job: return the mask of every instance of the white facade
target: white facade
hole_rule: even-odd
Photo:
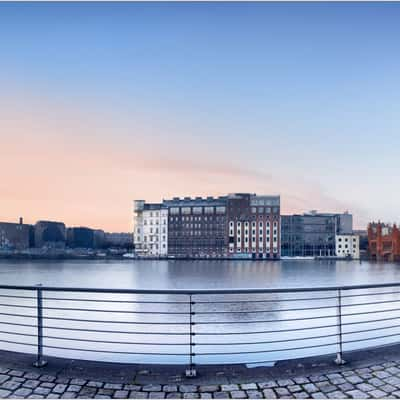
[[[336,247],[336,257],[350,257],[354,259],[360,259],[360,247],[359,236],[355,235],[336,235],[335,241]]]
[[[164,208],[161,204],[147,204],[143,201],[139,200],[134,202],[134,241],[136,254],[140,256],[155,257],[166,257],[168,253],[168,209]]]

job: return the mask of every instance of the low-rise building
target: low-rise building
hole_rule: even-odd
[[[23,223],[23,219],[21,217],[19,223],[0,222],[0,249],[9,250],[24,250],[29,248],[33,243],[33,226]]]
[[[336,235],[336,241],[335,239],[336,247],[336,257],[346,257],[354,259],[360,259],[360,239],[358,235]]]
[[[392,225],[374,222],[369,224],[368,229],[368,252],[371,259],[379,261],[400,261],[400,231],[396,224]]]
[[[95,239],[94,230],[89,228],[83,227],[73,227],[67,229],[67,246],[70,248],[80,248],[91,249],[95,248]]]
[[[352,215],[347,212],[341,214],[333,213],[318,213],[316,210],[302,215],[290,215],[282,216],[282,244],[281,248],[282,256],[291,257],[334,257],[336,253],[336,235],[353,235],[353,222]]]
[[[105,232],[104,235],[104,240],[105,246],[113,248],[123,248],[127,249],[132,248],[133,244],[132,243],[132,235],[131,233],[121,232]]]
[[[34,227],[34,237],[35,247],[40,248],[55,248],[60,249],[65,248],[66,242],[66,228],[64,223],[51,221],[38,221]]]

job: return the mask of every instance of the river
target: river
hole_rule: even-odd
[[[36,285],[90,288],[141,289],[177,289],[290,288],[387,283],[400,282],[400,264],[345,261],[284,260],[280,261],[147,261],[143,260],[105,261],[15,261],[1,260],[0,265],[0,283],[6,285]],[[169,295],[124,295],[44,292],[44,314],[45,354],[64,357],[121,362],[156,363],[188,363],[187,315],[178,314],[188,311],[187,298],[180,305],[183,296]],[[336,352],[336,293],[313,293],[219,296],[197,296],[195,308],[196,355],[194,361],[198,363],[242,362],[250,365],[267,364],[277,360]],[[400,301],[400,289],[387,288],[350,292],[359,296],[342,299],[345,312],[343,332],[347,342],[344,346],[344,351],[396,342],[400,337],[400,325],[397,308]],[[2,297],[0,345],[3,349],[35,353],[36,329],[23,325],[36,324],[36,299]],[[179,321],[180,325],[153,325],[155,316],[146,312],[177,312],[177,314],[157,316],[159,322]],[[33,296],[32,293],[2,290],[3,295]],[[67,308],[98,310],[94,312],[64,309]],[[92,319],[100,322],[81,322],[76,319]],[[377,303],[373,307],[361,304],[370,301]],[[22,314],[27,316],[12,316],[3,314]],[[319,318],[298,321],[311,316]],[[140,324],[130,325],[128,321],[135,321]],[[315,300],[295,300],[315,297]],[[372,309],[380,314],[369,314]],[[97,300],[91,302],[77,299]],[[364,315],[349,315],[360,312]],[[9,342],[28,343],[23,345]],[[153,303],[160,301],[168,304]]]

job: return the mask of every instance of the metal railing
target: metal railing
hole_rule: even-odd
[[[45,355],[135,363],[187,364],[187,376],[196,376],[196,364],[227,364],[269,365],[279,360],[306,357],[311,355],[336,354],[336,364],[344,364],[343,352],[395,343],[400,337],[400,283],[374,285],[281,289],[166,290],[95,289],[34,286],[14,286],[0,285],[0,343],[5,344],[5,349],[36,354],[36,367],[46,365]]]

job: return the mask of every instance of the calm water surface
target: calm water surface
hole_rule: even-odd
[[[5,284],[86,287],[90,288],[171,289],[284,288],[400,282],[400,264],[339,261],[151,261],[126,260],[122,261],[0,261],[0,283]],[[122,362],[157,363],[188,363],[188,306],[186,297],[173,295],[120,295],[77,293],[67,294],[55,292],[44,294],[45,354],[86,359]],[[195,301],[196,363],[240,362],[247,363],[268,363],[277,360],[336,352],[336,293],[278,293],[266,295],[196,296]],[[400,337],[400,324],[398,306],[400,302],[400,289],[388,288],[348,292],[359,296],[343,298],[344,351],[396,342]],[[35,352],[35,328],[23,326],[36,323],[35,299],[8,298],[2,297],[0,308],[0,346],[4,349],[27,352]],[[153,324],[155,316],[147,312],[177,313],[158,315],[156,320],[167,324]],[[2,294],[28,295],[25,291],[3,291]],[[379,303],[372,306],[362,304],[371,301]],[[298,318],[318,317],[299,322]],[[72,308],[89,309],[94,311],[70,310]],[[300,300],[311,297],[315,300]],[[12,316],[3,314],[20,314]]]

